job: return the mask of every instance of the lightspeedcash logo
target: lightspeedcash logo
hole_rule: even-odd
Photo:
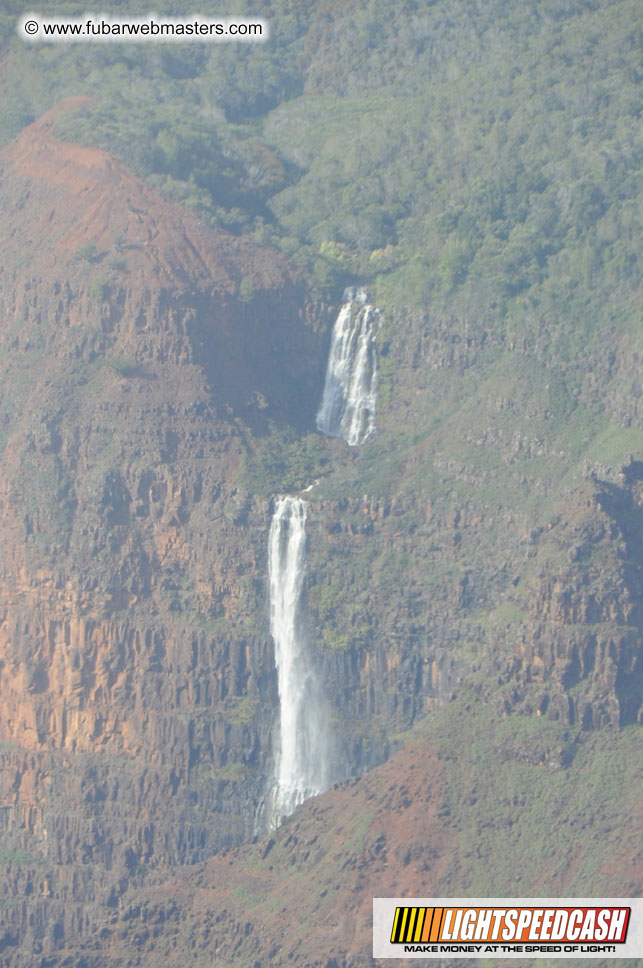
[[[476,899],[406,900],[390,899],[374,899],[374,957],[502,957],[639,957],[643,955],[643,901],[614,899],[518,899]]]

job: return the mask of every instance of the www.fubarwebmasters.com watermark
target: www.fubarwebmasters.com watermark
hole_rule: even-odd
[[[83,42],[177,42],[258,42],[265,41],[269,35],[269,26],[267,21],[261,18],[251,20],[236,18],[222,18],[213,20],[197,14],[187,18],[176,19],[150,14],[144,17],[115,18],[105,14],[88,13],[76,18],[48,17],[35,13],[22,15],[17,24],[17,32],[25,41],[58,43]]]

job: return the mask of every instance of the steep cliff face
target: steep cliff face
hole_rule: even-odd
[[[99,912],[116,904],[125,889],[174,865],[194,862],[250,836],[270,765],[277,698],[265,587],[270,488],[248,488],[246,465],[273,421],[312,428],[323,379],[328,311],[304,320],[305,292],[282,258],[249,242],[206,231],[186,212],[164,202],[105,153],[57,142],[48,115],[31,126],[4,152],[0,200],[11,235],[0,283],[3,310],[1,408],[4,472],[0,495],[2,557],[0,794],[5,870],[4,942],[7,952],[45,951],[89,930]],[[360,771],[381,762],[392,748],[390,736],[453,688],[462,662],[448,648],[459,637],[458,621],[443,615],[462,602],[466,583],[450,574],[428,594],[418,574],[407,588],[389,583],[390,559],[434,538],[431,507],[408,496],[312,500],[306,613],[326,687],[345,735],[345,770]],[[319,442],[332,468],[346,464],[345,446]],[[369,604],[362,595],[372,562],[379,591]],[[348,598],[336,595],[337,577],[346,574]],[[415,515],[428,526],[413,535]]]
[[[521,683],[515,701],[538,714],[560,719],[587,729],[640,723],[643,700],[643,646],[640,635],[643,624],[643,519],[642,512],[643,476],[641,462],[631,462],[623,469],[620,485],[591,480],[575,492],[541,534],[535,533],[536,561],[528,589],[524,623],[515,640],[515,658],[509,673]]]
[[[483,692],[502,716],[512,712],[557,718],[586,730],[640,722],[643,645],[641,641],[641,461],[587,471],[583,485],[569,483],[583,474],[571,468],[594,437],[600,441],[608,415],[604,411],[592,427],[585,413],[597,390],[578,384],[579,361],[552,361],[546,350],[551,338],[545,325],[531,343],[515,345],[483,323],[403,313],[380,327],[381,381],[380,438],[342,471],[347,496],[333,500],[333,479],[321,484],[318,531],[311,521],[314,582],[307,595],[322,649],[332,656],[344,649],[347,661],[337,681],[352,682],[347,694],[390,722],[410,719],[456,692],[463,682],[484,681]],[[620,391],[604,371],[601,393],[614,401]]]
[[[262,779],[253,774],[270,753],[270,732],[274,716],[274,665],[264,617],[263,554],[269,506],[238,491],[238,476],[252,431],[263,434],[268,418],[312,419],[316,400],[308,384],[318,381],[316,338],[302,322],[303,288],[277,253],[203,228],[187,212],[166,203],[103,152],[62,144],[51,133],[51,116],[45,116],[3,152],[0,203],[9,230],[1,279],[0,415],[3,453],[0,517],[3,550],[0,579],[0,790],[7,938],[45,946],[83,927],[91,902],[113,903],[126,880],[144,868],[196,860],[251,834]]]
[[[72,110],[85,99],[77,98],[65,102],[25,130],[3,153],[3,216],[8,229],[2,279],[6,339],[11,331],[10,347],[28,355],[24,362],[56,361],[65,374],[81,363],[91,365],[101,354],[109,363],[113,354],[130,355],[138,366],[192,364],[199,367],[197,381],[205,374],[212,399],[223,414],[230,407],[251,417],[253,411],[306,411],[306,376],[311,374],[311,347],[304,327],[296,325],[304,304],[302,289],[283,259],[275,252],[236,237],[203,229],[196,219],[176,205],[170,205],[103,151],[59,142],[51,132],[57,112]],[[181,383],[189,381],[189,372],[181,370]]]
[[[0,276],[0,437],[4,471],[0,485],[0,823],[3,869],[1,950],[8,963],[90,936],[107,912],[129,912],[131,895],[179,865],[199,862],[250,837],[272,762],[277,693],[267,602],[267,543],[274,495],[307,485],[307,575],[302,595],[309,639],[343,744],[344,773],[359,773],[383,762],[417,718],[451,705],[472,722],[481,708],[562,731],[517,747],[501,736],[490,759],[563,769],[574,755],[568,727],[583,734],[596,727],[631,724],[640,716],[642,528],[639,464],[629,465],[620,484],[591,482],[565,492],[558,512],[549,498],[579,454],[575,440],[575,372],[542,362],[548,334],[518,345],[484,322],[404,313],[378,322],[378,432],[359,450],[310,434],[320,397],[334,307],[307,305],[305,286],[280,255],[242,239],[204,229],[190,214],[164,201],[103,152],[62,143],[53,136],[49,114],[1,153],[0,207],[10,231]],[[430,802],[431,823],[422,835],[450,845],[448,813],[436,813],[426,773],[404,758],[385,781],[398,789],[378,804],[378,823]],[[329,793],[330,817],[366,813],[379,781],[364,779],[356,814],[348,791]],[[348,872],[381,862],[380,828],[347,859]],[[237,909],[230,934],[209,924],[230,956],[246,927]],[[391,850],[405,868],[406,819]],[[346,883],[367,894],[376,881],[349,873]],[[461,869],[485,853],[461,844]],[[456,770],[448,749],[430,769]],[[284,862],[304,869],[309,858],[289,851]],[[480,826],[495,794],[490,795],[470,823]],[[445,873],[439,884],[467,888]],[[228,869],[224,859],[213,866],[215,879]],[[239,859],[255,865],[255,847]],[[418,894],[426,867],[417,862]],[[408,796],[403,775],[414,774]]]

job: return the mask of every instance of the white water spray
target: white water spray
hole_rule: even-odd
[[[306,561],[306,503],[299,498],[283,497],[277,500],[269,535],[270,627],[274,641],[280,705],[279,736],[275,759],[275,775],[267,806],[267,820],[270,828],[274,828],[303,801],[326,790],[331,785],[331,737],[325,701],[307,648],[301,620],[301,597]]]
[[[343,438],[349,445],[355,446],[365,440],[375,431],[375,418],[377,375],[377,359],[374,326],[379,311],[367,303],[364,290],[347,289],[344,294],[344,301],[334,325],[323,394],[316,420],[317,428],[326,435]]]

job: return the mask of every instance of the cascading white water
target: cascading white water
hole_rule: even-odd
[[[316,421],[317,428],[326,435],[343,438],[349,445],[355,446],[365,440],[375,431],[375,419],[377,372],[377,357],[375,341],[374,323],[379,313],[377,309],[367,303],[365,291],[361,290],[347,289],[344,294],[344,300],[333,328],[325,382],[322,398]]]
[[[267,806],[268,827],[274,828],[303,801],[326,790],[331,784],[331,738],[326,705],[307,647],[301,620],[301,597],[306,561],[306,503],[300,499],[286,496],[277,500],[270,530],[269,541],[270,627],[274,641],[280,706],[279,738],[275,756],[275,775]]]

